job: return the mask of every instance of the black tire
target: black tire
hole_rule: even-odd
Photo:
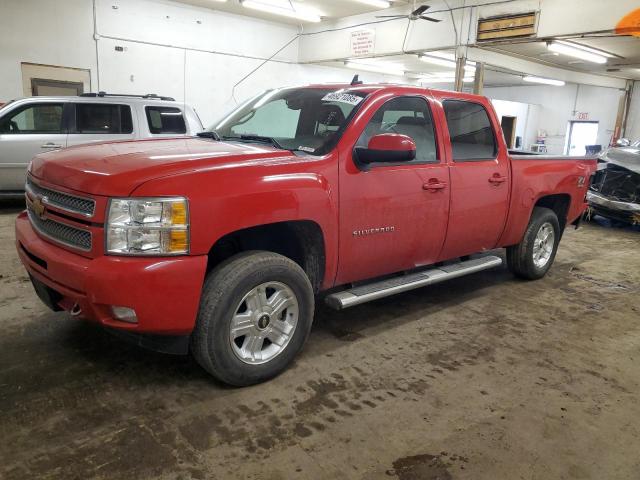
[[[509,269],[515,275],[521,278],[533,280],[542,278],[547,273],[554,261],[557,251],[561,235],[561,231],[557,216],[554,211],[543,207],[535,207],[521,243],[507,248],[506,256]],[[534,244],[536,237],[542,226],[548,223],[552,226],[554,233],[554,239],[551,254],[548,260],[543,266],[537,266],[534,260]]]
[[[313,320],[314,306],[314,298],[312,286],[306,274],[300,266],[286,257],[275,253],[260,251],[249,251],[237,255],[225,261],[210,272],[205,279],[196,325],[191,338],[191,351],[197,362],[206,370],[220,381],[235,386],[247,386],[273,378],[285,369],[302,348],[309,334]],[[246,294],[264,282],[278,282],[287,286],[294,294],[298,303],[298,319],[292,335],[288,342],[275,357],[265,363],[257,364],[249,364],[240,359],[234,351],[230,337],[231,321]]]

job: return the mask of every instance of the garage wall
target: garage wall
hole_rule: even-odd
[[[499,120],[504,116],[513,116],[517,118],[516,123],[516,136],[522,139],[521,149],[527,149],[531,143],[535,142],[536,132],[536,126],[531,125],[531,119],[534,119],[534,122],[537,126],[537,118],[539,106],[526,104],[527,103],[509,101],[505,100],[491,99],[493,105],[496,111]]]
[[[42,0],[0,0],[0,31],[2,35],[2,42],[0,52],[0,103],[23,95],[21,62],[27,62],[61,66],[91,70],[91,84],[95,85],[96,78],[95,74],[96,56],[93,38],[93,16],[91,2],[86,0],[67,0],[61,2]]]
[[[606,147],[609,143],[614,130],[619,101],[623,94],[622,90],[610,88],[571,84],[567,84],[563,87],[541,86],[489,87],[484,88],[484,94],[493,99],[516,101],[539,106],[537,114],[529,118],[526,149],[534,142],[539,130],[544,130],[547,134],[546,142],[548,153],[553,154],[563,154],[566,138],[568,121],[578,119],[577,115],[581,113],[586,114],[588,120],[599,121],[598,143]]]
[[[354,72],[344,69],[297,64],[298,40],[294,41],[239,87],[232,98],[232,85],[297,36],[297,27],[160,0],[95,0],[96,40],[94,40],[94,3],[90,0],[67,0],[60,2],[49,0],[1,0],[0,31],[9,44],[3,43],[0,53],[0,102],[23,96],[20,62],[28,62],[88,69],[91,73],[91,90],[137,94],[153,93],[172,96],[195,106],[205,124],[210,124],[244,99],[268,88],[306,83],[348,81]],[[367,76],[367,81],[393,81],[394,77],[372,74]]]

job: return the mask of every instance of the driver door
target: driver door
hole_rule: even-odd
[[[20,106],[6,113],[0,120],[0,191],[20,191],[24,189],[28,164],[34,156],[40,153],[66,147],[67,135],[63,125],[63,112],[64,102],[37,102]]]
[[[444,153],[439,146],[443,144],[435,127],[428,99],[422,96],[403,96],[389,100],[379,99],[377,108],[367,122],[355,146],[366,146],[373,135],[385,133],[400,133],[411,137],[416,144],[416,158],[412,161],[392,164],[384,162],[369,165],[365,168],[357,165],[351,149],[341,160],[340,175],[340,237],[339,266],[336,284],[343,284],[410,269],[436,262],[444,242],[449,214],[449,175]]]

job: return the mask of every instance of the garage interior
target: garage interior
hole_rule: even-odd
[[[640,372],[636,365],[640,355],[640,221],[629,224],[590,214],[578,229],[566,228],[554,266],[543,279],[527,283],[512,277],[505,266],[337,312],[317,300],[315,322],[304,350],[284,373],[267,383],[236,389],[215,382],[192,358],[149,352],[111,336],[98,326],[49,309],[38,299],[15,249],[15,217],[26,208],[23,199],[0,197],[0,478],[263,479],[634,479],[640,478]],[[248,99],[268,89],[294,85],[350,82],[356,73],[364,83],[398,83],[484,95],[493,102],[509,149],[535,154],[584,156],[600,154],[621,140],[640,141],[640,11],[636,0],[456,0],[423,2],[403,0],[65,0],[4,0],[0,6],[0,105],[22,97],[104,92],[135,95],[158,94],[193,107],[206,128]]]

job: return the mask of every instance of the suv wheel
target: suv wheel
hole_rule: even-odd
[[[233,257],[212,270],[205,280],[197,322],[192,337],[192,352],[199,364],[219,380],[237,386],[251,385],[271,378],[283,371],[301,349],[309,333],[313,318],[314,298],[310,282],[302,268],[286,257],[270,252],[246,252]]]

